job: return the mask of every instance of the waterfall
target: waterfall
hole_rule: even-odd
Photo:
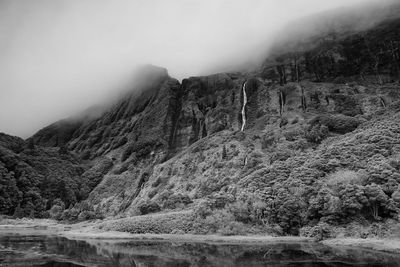
[[[241,131],[243,131],[246,123],[246,119],[245,108],[247,103],[246,86],[246,81],[243,85],[243,100],[242,113],[241,111],[242,115],[242,124]]]
[[[282,91],[280,91],[279,94],[279,101],[280,111],[280,115],[282,115],[283,111],[284,104],[284,100]]]
[[[381,97],[380,96],[380,100],[382,107],[386,108],[386,104],[383,98]]]
[[[305,88],[301,87],[301,100],[302,108],[303,112],[305,112],[307,108],[306,98],[304,94],[304,89]]]

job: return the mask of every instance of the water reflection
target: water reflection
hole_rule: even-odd
[[[130,241],[122,242],[94,240],[83,241],[71,240],[62,237],[7,234],[0,234],[0,266],[45,266],[52,267],[89,266],[185,266],[305,266],[400,266],[400,256],[387,253],[383,253],[360,249],[333,249],[316,243],[278,243],[266,245],[231,245],[156,241]]]

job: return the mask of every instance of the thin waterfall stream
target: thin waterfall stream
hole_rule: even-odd
[[[380,96],[380,100],[382,107],[386,108],[386,104],[383,98],[381,97]]]
[[[244,129],[246,122],[246,117],[245,110],[247,102],[246,87],[246,81],[243,85],[243,89],[242,87],[243,93],[243,100],[242,113],[241,111],[242,115],[242,124],[241,131],[244,131]]]

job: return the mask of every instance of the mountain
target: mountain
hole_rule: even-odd
[[[326,11],[298,19],[290,22],[281,30],[281,34],[278,34],[270,53],[275,54],[283,54],[289,52],[297,51],[303,49],[310,49],[316,46],[325,40],[330,40],[334,37],[339,37],[341,38],[373,28],[384,21],[388,21],[395,20],[399,18],[400,3],[396,0],[383,0],[378,2],[365,3],[362,7],[358,4],[353,6]]]
[[[294,37],[298,42],[278,46],[257,70],[192,77],[179,81],[169,76],[167,70],[154,66],[146,66],[137,74],[138,82],[110,107],[96,108],[77,117],[59,121],[41,130],[26,141],[1,134],[0,139],[0,169],[7,186],[23,197],[0,199],[3,214],[15,214],[17,206],[24,211],[24,215],[46,216],[46,212],[57,219],[80,220],[113,216],[153,215],[105,224],[103,228],[135,232],[144,231],[136,225],[142,225],[150,232],[180,232],[234,234],[256,232],[271,232],[281,234],[319,234],[324,224],[340,226],[350,222],[373,222],[397,219],[400,207],[400,68],[400,18],[395,14],[400,5],[395,5],[365,14],[378,13],[373,22],[364,28],[364,20],[348,31],[343,29],[351,19],[345,20],[340,16],[342,24],[333,32],[324,28],[311,36],[301,33]],[[22,181],[25,176],[36,177],[30,185]],[[36,207],[38,199],[46,204],[39,211]]]

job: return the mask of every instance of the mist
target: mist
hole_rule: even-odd
[[[138,65],[151,64],[167,68],[170,76],[180,79],[190,76],[203,75],[258,64],[264,57],[277,36],[285,33],[279,32],[288,22],[316,13],[331,9],[370,2],[366,0],[351,1],[345,0],[322,1],[318,0],[254,0],[250,1],[214,0],[120,0],[116,1],[102,0],[38,0],[34,1],[12,0],[0,0],[0,132],[27,138],[39,129],[57,120],[74,115],[92,105],[106,102],[114,97],[117,92],[132,87],[132,74]]]

